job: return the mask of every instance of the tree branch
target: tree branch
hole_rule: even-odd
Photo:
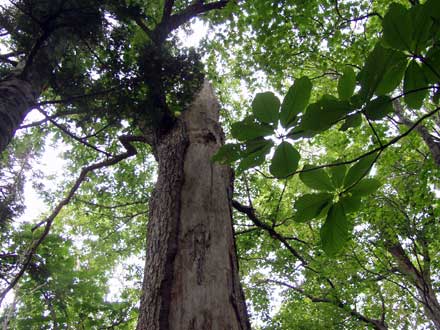
[[[81,171],[79,176],[72,187],[67,194],[65,198],[60,201],[50,215],[46,219],[35,225],[31,230],[34,231],[45,224],[43,231],[38,239],[34,240],[26,252],[22,266],[20,270],[9,284],[0,294],[0,305],[7,294],[18,282],[24,274],[31,263],[32,258],[39,247],[49,233],[54,220],[65,206],[70,202],[79,188],[90,172],[93,172],[94,170],[114,165],[125,159],[137,154],[137,150],[130,142],[143,142],[145,141],[143,137],[135,136],[121,136],[119,139],[121,143],[125,148],[126,152],[101,162],[100,162],[84,167]]]

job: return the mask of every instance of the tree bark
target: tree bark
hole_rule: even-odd
[[[438,300],[430,278],[425,274],[417,269],[406,254],[401,244],[396,239],[396,244],[389,243],[387,247],[388,251],[392,255],[398,266],[399,270],[415,287],[419,296],[419,299],[423,306],[426,316],[433,322],[435,329],[440,330],[440,304]]]
[[[59,54],[63,53],[67,43],[65,40],[59,40],[54,38],[38,51],[24,72],[23,69],[17,69],[4,79],[0,81],[0,154],[3,152],[15,134],[16,130],[19,128],[26,116],[35,105],[42,91],[48,82],[54,66],[59,60]],[[18,66],[23,65],[21,62]]]
[[[147,251],[143,286],[137,330],[245,330],[250,329],[244,297],[238,275],[238,267],[233,233],[231,205],[232,185],[232,172],[229,167],[211,163],[211,157],[221,145],[224,139],[218,120],[219,105],[209,84],[205,82],[200,92],[172,129],[165,134],[156,137],[155,154],[159,164],[159,172],[155,190],[150,202],[150,215],[147,231]]]

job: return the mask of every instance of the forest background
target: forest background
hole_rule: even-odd
[[[221,105],[221,121],[228,140],[212,160],[218,163],[231,164],[235,169],[233,205],[235,237],[241,276],[254,329],[440,329],[439,276],[439,207],[438,202],[440,151],[439,117],[440,47],[440,1],[300,1],[160,1],[90,2],[60,1],[20,1],[3,4],[0,23],[2,41],[0,95],[4,100],[5,83],[16,77],[32,77],[33,98],[19,118],[10,118],[6,101],[0,105],[1,127],[0,219],[1,231],[0,270],[1,300],[13,289],[13,299],[4,303],[1,318],[3,329],[132,329],[137,324],[150,199],[158,172],[152,149],[141,137],[126,141],[123,136],[140,137],[140,127],[162,127],[182,116],[201,82],[203,71],[213,86]],[[61,179],[47,176],[34,166],[47,147],[61,144],[66,165]],[[15,221],[26,210],[22,191],[26,181],[32,182],[51,209],[37,219]],[[184,47],[176,34],[176,29],[189,30],[196,17],[211,28],[197,50]],[[163,47],[158,54],[150,45],[150,33],[168,16],[182,19],[163,36]],[[21,120],[32,109],[39,112],[42,120],[21,122],[11,130],[5,123]],[[161,71],[160,94],[153,87],[157,67]],[[123,287],[113,291],[115,272],[123,278]]]

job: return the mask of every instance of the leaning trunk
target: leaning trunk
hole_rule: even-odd
[[[137,330],[169,330],[173,329],[204,330],[227,330],[250,329],[244,298],[238,275],[237,259],[235,249],[231,215],[232,171],[227,167],[212,163],[210,159],[223,142],[223,134],[218,121],[219,105],[209,84],[205,83],[189,107],[171,130],[157,138],[155,152],[159,165],[158,181],[150,203],[150,216],[147,231],[147,247],[145,271]]]
[[[49,80],[54,66],[59,60],[58,56],[64,52],[67,45],[67,40],[54,38],[49,40],[46,46],[41,48],[31,60],[27,59],[28,63],[24,61],[19,63],[18,67],[25,65],[25,68],[20,69],[16,68],[5,78],[0,80],[0,155],[4,150],[14,136],[16,131],[21,125],[26,116],[35,105],[42,92]]]

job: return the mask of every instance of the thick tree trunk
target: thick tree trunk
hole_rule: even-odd
[[[159,163],[159,173],[155,191],[150,202],[150,217],[147,230],[147,249],[144,279],[137,330],[235,330],[250,329],[243,292],[239,281],[231,214],[231,170],[227,167],[212,163],[210,159],[223,142],[223,134],[218,121],[219,105],[209,84],[205,82],[202,89],[172,130],[165,135],[158,137],[155,147],[155,153]]]
[[[40,95],[41,89],[26,80],[14,75],[0,82],[0,154],[2,153],[10,141],[28,113]]]
[[[35,105],[42,91],[47,84],[54,67],[60,59],[60,54],[63,54],[67,46],[67,39],[62,37],[48,39],[46,46],[40,48],[28,63],[21,62],[18,67],[23,65],[27,68],[16,69],[8,76],[0,81],[0,154],[2,153],[13,137],[27,115]]]

